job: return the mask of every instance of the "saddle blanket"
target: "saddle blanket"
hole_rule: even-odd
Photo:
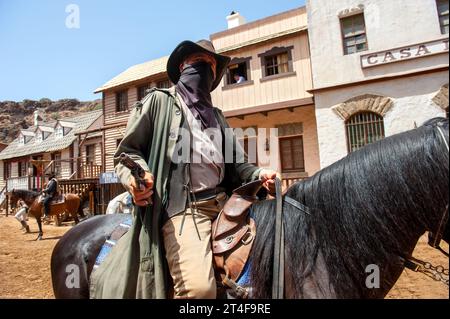
[[[131,215],[126,219],[118,226],[116,228],[111,235],[109,239],[106,240],[101,249],[96,259],[93,269],[93,271],[99,267],[109,254],[117,243],[120,238],[127,233],[127,232],[131,227],[133,220]],[[250,260],[245,266],[244,270],[241,275],[239,279],[237,280],[237,284],[242,287],[249,289],[250,283],[249,284],[250,274]]]
[[[109,239],[106,240],[101,249],[93,267],[93,271],[95,271],[105,259],[109,254],[120,238],[127,233],[127,232],[131,227],[133,220],[131,215],[129,215],[112,233]]]

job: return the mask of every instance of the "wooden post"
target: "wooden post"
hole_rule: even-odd
[[[10,203],[9,195],[6,195],[6,200],[5,198],[6,202],[6,206],[5,204],[6,208],[6,217],[8,217],[9,213],[9,201]]]

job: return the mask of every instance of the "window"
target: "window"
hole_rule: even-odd
[[[86,145],[86,164],[95,164],[95,144],[90,144],[92,145]]]
[[[279,141],[280,145],[280,150],[281,168],[283,173],[290,172],[305,172],[304,156],[303,141],[303,135],[298,135],[300,136],[281,137]]]
[[[171,83],[170,80],[166,79],[167,80],[164,80],[157,82],[157,88],[162,88],[162,89],[166,88],[170,88],[171,87]]]
[[[62,167],[61,162],[61,153],[59,152],[57,153],[52,154],[53,166],[53,171],[59,178],[61,175],[62,170],[61,167]]]
[[[4,162],[4,168],[3,166],[4,172],[3,171],[4,175],[4,180],[6,181],[9,177],[10,179],[11,167],[11,162]]]
[[[230,63],[227,69],[226,78],[226,85],[231,85],[236,84],[247,83],[251,80],[250,63],[251,57],[247,58],[233,59]]]
[[[266,71],[266,76],[269,76],[288,72],[288,54],[286,53],[282,53],[277,55],[265,57]]]
[[[436,2],[438,13],[439,21],[441,32],[441,34],[448,34],[449,32],[449,1],[447,0],[437,0]]]
[[[341,18],[341,28],[343,40],[344,54],[347,55],[362,51],[368,50],[368,47],[366,35],[364,15],[363,13],[355,15],[349,17]]]
[[[123,112],[128,110],[128,92],[126,91],[122,91],[120,92],[116,92],[116,112]]]
[[[26,161],[19,161],[18,164],[18,177],[24,177],[28,175],[28,162]]]
[[[292,52],[293,46],[289,47],[282,47],[280,48],[276,47],[262,54],[258,55],[261,59],[263,77],[272,77],[282,75],[288,75],[293,73],[293,69]]]
[[[346,123],[347,143],[349,152],[355,151],[364,146],[379,140],[383,139],[385,137],[383,117],[375,113],[369,112],[361,112],[363,113],[358,113],[349,118]]]
[[[146,85],[139,86],[138,89],[138,100],[141,101],[147,94],[147,89],[148,91],[151,87],[151,85],[149,84],[144,84]]]

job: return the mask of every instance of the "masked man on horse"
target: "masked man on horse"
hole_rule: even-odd
[[[44,198],[43,196],[44,215],[43,219],[45,220],[49,220],[50,208],[50,204],[52,200],[58,192],[58,179],[57,181],[56,176],[54,173],[50,173],[49,176],[49,181],[46,186],[46,188],[42,191]]]
[[[245,183],[261,179],[265,188],[273,191],[277,173],[269,169],[262,169],[249,163],[239,142],[233,134],[229,134],[230,128],[222,112],[212,104],[211,93],[220,83],[230,61],[229,57],[217,55],[211,41],[203,40],[196,43],[187,40],[179,44],[170,56],[167,66],[168,77],[175,86],[169,89],[152,89],[143,100],[136,104],[129,119],[126,133],[115,155],[116,172],[131,195],[137,208],[131,229],[119,240],[109,256],[92,274],[90,284],[90,298],[216,298],[216,283],[212,264],[211,227],[233,189]],[[120,163],[119,159],[122,152],[127,154],[145,170],[145,185],[139,186],[127,167]],[[225,161],[225,149],[231,146],[233,150],[229,160]],[[189,141],[187,151],[179,147]],[[187,153],[188,161],[180,160]]]

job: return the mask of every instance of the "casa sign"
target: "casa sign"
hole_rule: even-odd
[[[450,39],[446,38],[433,41],[411,45],[393,49],[382,51],[366,54],[361,56],[361,64],[362,68],[367,68],[385,64],[403,61],[441,53],[449,52],[449,40]]]

